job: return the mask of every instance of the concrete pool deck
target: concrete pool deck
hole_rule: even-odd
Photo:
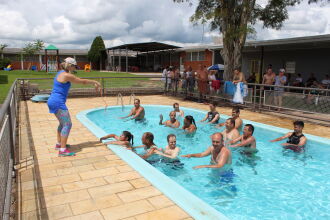
[[[98,139],[74,117],[81,111],[104,106],[105,104],[102,98],[78,98],[68,100],[67,104],[70,110],[73,126],[69,140],[73,151],[77,152],[76,157],[59,157],[53,147],[56,141],[56,131],[58,123],[54,115],[48,113],[47,105],[43,103],[21,102],[20,126],[21,146],[19,153],[20,164],[16,167],[19,171],[18,180],[18,192],[17,211],[18,219],[138,219],[191,219],[189,215],[154,187],[130,166],[123,161],[103,144],[99,143]],[[179,102],[182,107],[188,107],[207,111],[209,106],[171,97],[155,95],[156,96],[139,96],[142,104],[154,104],[171,105],[175,102]],[[292,129],[292,120],[286,119],[268,115],[242,110],[241,118],[289,129]],[[330,138],[330,128],[306,123],[304,132],[323,137]],[[117,104],[117,97],[106,97],[106,103],[111,106]],[[232,109],[218,107],[218,111],[223,114],[230,115]],[[124,104],[129,104],[130,97],[124,97]]]

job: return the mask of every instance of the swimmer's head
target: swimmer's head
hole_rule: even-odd
[[[293,123],[294,127],[294,132],[298,132],[298,133],[302,132],[302,131],[304,127],[304,122],[302,121],[296,121]]]
[[[128,131],[123,131],[120,137],[120,141],[128,141],[132,143],[133,146],[134,142],[134,136]]]
[[[227,130],[230,130],[234,128],[235,126],[235,119],[231,118],[228,118],[225,123],[225,126]]]
[[[173,134],[169,134],[167,137],[168,146],[172,149],[174,149],[176,146],[176,135]]]
[[[171,111],[169,115],[170,117],[170,119],[175,119],[176,118],[176,114],[175,111]]]
[[[185,115],[184,122],[185,127],[186,126],[191,126],[189,125],[194,124],[196,127],[197,128],[195,121],[193,117],[194,116],[188,115],[186,117]]]
[[[174,102],[173,107],[175,110],[175,111],[179,111],[179,103],[175,103]]]
[[[139,107],[140,105],[140,99],[136,98],[135,100],[134,98],[134,105],[135,107]]]
[[[245,136],[252,136],[254,132],[254,126],[251,124],[247,124],[244,126],[243,133]]]
[[[223,137],[221,133],[217,132],[218,133],[214,133],[211,137],[213,147],[219,147],[223,145]]]
[[[237,118],[235,117],[239,117],[240,111],[239,107],[233,107],[232,110],[232,117]]]
[[[154,135],[150,132],[145,132],[142,137],[142,143],[148,147],[154,145]]]
[[[215,111],[217,105],[217,101],[216,103],[215,101],[211,103],[210,102],[209,107],[211,111]]]

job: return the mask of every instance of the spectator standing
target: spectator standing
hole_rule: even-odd
[[[195,84],[195,74],[194,74],[191,66],[188,66],[187,71],[187,77],[188,91],[190,92],[194,92]]]
[[[199,102],[202,102],[203,100],[203,96],[207,94],[208,86],[208,73],[205,67],[200,64],[199,65],[199,69],[197,71],[197,76],[196,76],[198,84],[199,94]]]
[[[275,94],[274,92],[275,97],[274,102],[275,100],[275,106],[276,104],[279,108],[278,109],[279,111],[282,106],[282,102],[283,98],[284,88],[279,87],[275,87]],[[283,86],[285,85],[287,81],[287,77],[284,74],[285,70],[280,68],[279,75],[275,77],[275,85],[278,86]]]
[[[209,75],[210,89],[211,93],[215,93],[218,94],[220,87],[220,80],[217,80],[216,75],[217,71],[215,70],[211,70]]]
[[[273,72],[271,68],[268,68],[266,74],[264,74],[262,84],[271,85],[273,85],[275,81],[275,76],[276,76],[274,72]],[[272,90],[272,87],[269,87],[265,86],[264,89],[267,90]]]

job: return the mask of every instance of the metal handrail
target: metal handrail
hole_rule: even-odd
[[[2,194],[1,203],[2,219],[6,220],[10,218],[11,197],[12,185],[12,178],[14,177],[13,172],[14,171],[13,166],[15,162],[14,150],[15,148],[15,140],[16,136],[15,134],[16,124],[12,124],[17,122],[16,118],[17,110],[16,112],[17,104],[17,98],[15,91],[17,91],[17,80],[15,80],[11,86],[4,102],[0,109],[0,127],[4,131],[7,125],[9,129],[9,145],[7,149],[3,146],[1,146],[1,150],[3,150],[8,153],[9,148],[9,152],[8,161],[4,161],[4,166],[8,166],[8,173],[4,177],[3,181],[5,182],[6,186],[4,194]],[[1,132],[0,140],[6,137],[5,132]],[[15,108],[14,115],[12,115],[12,108]]]
[[[264,84],[248,83],[247,84],[247,85],[256,86],[264,87],[279,88],[293,89],[300,90],[310,90],[321,91],[325,91],[329,92],[330,90],[330,89],[324,89],[316,88],[304,87],[288,86],[272,85]]]
[[[9,106],[10,106],[11,98],[17,82],[17,80],[15,80],[11,86],[8,92],[7,96],[0,109],[0,122],[2,122],[3,121],[6,114]]]
[[[86,79],[114,79],[121,78],[125,79],[130,78],[138,78],[142,79],[147,78],[164,78],[166,77],[158,76],[140,76],[126,77],[118,76],[120,77],[116,77],[110,76],[112,77],[81,77],[79,78]],[[51,80],[55,78],[53,77],[51,78],[17,78],[17,80]]]

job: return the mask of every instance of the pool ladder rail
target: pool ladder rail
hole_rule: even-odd
[[[135,94],[133,92],[130,96],[130,100],[129,103],[130,105],[133,98],[133,104],[135,99]]]
[[[121,93],[118,93],[117,98],[117,105],[119,105],[119,100],[120,102],[120,103],[122,107],[122,111],[124,111],[124,108],[123,97]]]

